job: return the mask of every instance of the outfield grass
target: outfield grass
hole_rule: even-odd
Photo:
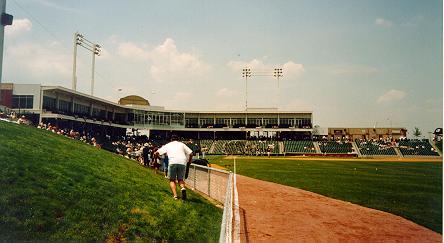
[[[249,158],[236,158],[237,173],[243,175],[263,180],[274,182],[299,188],[321,194],[330,197],[385,211],[404,217],[442,234],[442,162],[409,162],[347,161],[292,159],[283,159],[275,158],[269,159]],[[215,163],[233,170],[233,159],[225,159],[221,157],[214,157],[210,159],[210,163]]]
[[[167,240],[204,241],[214,242],[218,240],[222,211],[193,192],[189,191],[189,200],[185,202],[173,200],[167,181],[162,175],[155,175],[152,170],[141,167],[135,162],[116,155],[70,139],[31,127],[7,123],[0,121],[0,240],[26,241],[30,240],[53,241],[103,241],[108,239],[149,241],[166,239]]]

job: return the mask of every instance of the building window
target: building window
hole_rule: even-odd
[[[59,100],[59,110],[62,112],[69,113],[71,110],[71,102],[63,100]]]
[[[76,103],[74,105],[74,113],[78,114],[79,115],[89,115],[90,110],[89,106],[84,105]]]
[[[52,111],[56,110],[56,99],[54,98],[49,97],[45,96],[43,98],[43,109],[50,110],[48,111]]]
[[[33,107],[33,95],[13,95],[12,98],[12,108],[17,109],[32,109]]]

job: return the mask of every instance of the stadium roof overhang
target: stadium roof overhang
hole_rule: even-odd
[[[312,111],[282,111],[275,108],[250,108],[245,111],[203,111],[181,110],[167,110],[161,106],[149,106],[127,105],[123,105],[110,101],[94,96],[93,96],[77,91],[60,86],[41,86],[42,91],[52,91],[57,92],[64,93],[71,96],[78,97],[95,101],[95,102],[113,106],[125,109],[130,109],[144,111],[155,111],[174,112],[183,113],[206,114],[296,114],[312,114]]]

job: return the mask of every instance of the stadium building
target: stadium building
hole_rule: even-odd
[[[146,135],[154,141],[166,141],[173,132],[185,140],[195,139],[202,150],[209,154],[270,155],[301,155],[322,156],[327,155],[355,157],[382,156],[441,156],[441,151],[427,139],[419,140],[405,140],[407,130],[403,128],[327,128],[321,129],[317,126],[313,129],[313,113],[309,111],[280,111],[276,109],[255,108],[244,111],[190,111],[168,110],[163,107],[150,105],[149,101],[139,96],[128,96],[120,99],[118,103],[113,102],[59,86],[44,86],[37,84],[19,84],[6,83],[0,84],[1,102],[0,108],[25,116],[35,124],[42,123],[55,125],[60,128],[88,133],[100,137],[107,135],[111,139],[129,135]]]
[[[24,114],[35,123],[50,123],[62,127],[105,133],[111,135],[125,135],[127,130],[147,130],[151,136],[167,138],[172,131],[185,138],[204,139],[245,139],[253,137],[264,137],[278,139],[296,139],[309,138],[312,133],[312,111],[279,111],[275,109],[264,109],[258,108],[245,111],[190,111],[168,110],[160,106],[153,106],[146,100],[138,96],[128,96],[121,99],[116,103],[59,86],[44,86],[37,84],[22,84],[4,83],[0,85],[2,105],[10,108],[19,114]]]

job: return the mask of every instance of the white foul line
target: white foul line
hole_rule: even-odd
[[[234,191],[234,224],[233,241],[237,243],[241,242],[240,241],[240,223],[239,204],[238,195],[236,179],[236,158],[234,158],[234,181],[233,185]]]

